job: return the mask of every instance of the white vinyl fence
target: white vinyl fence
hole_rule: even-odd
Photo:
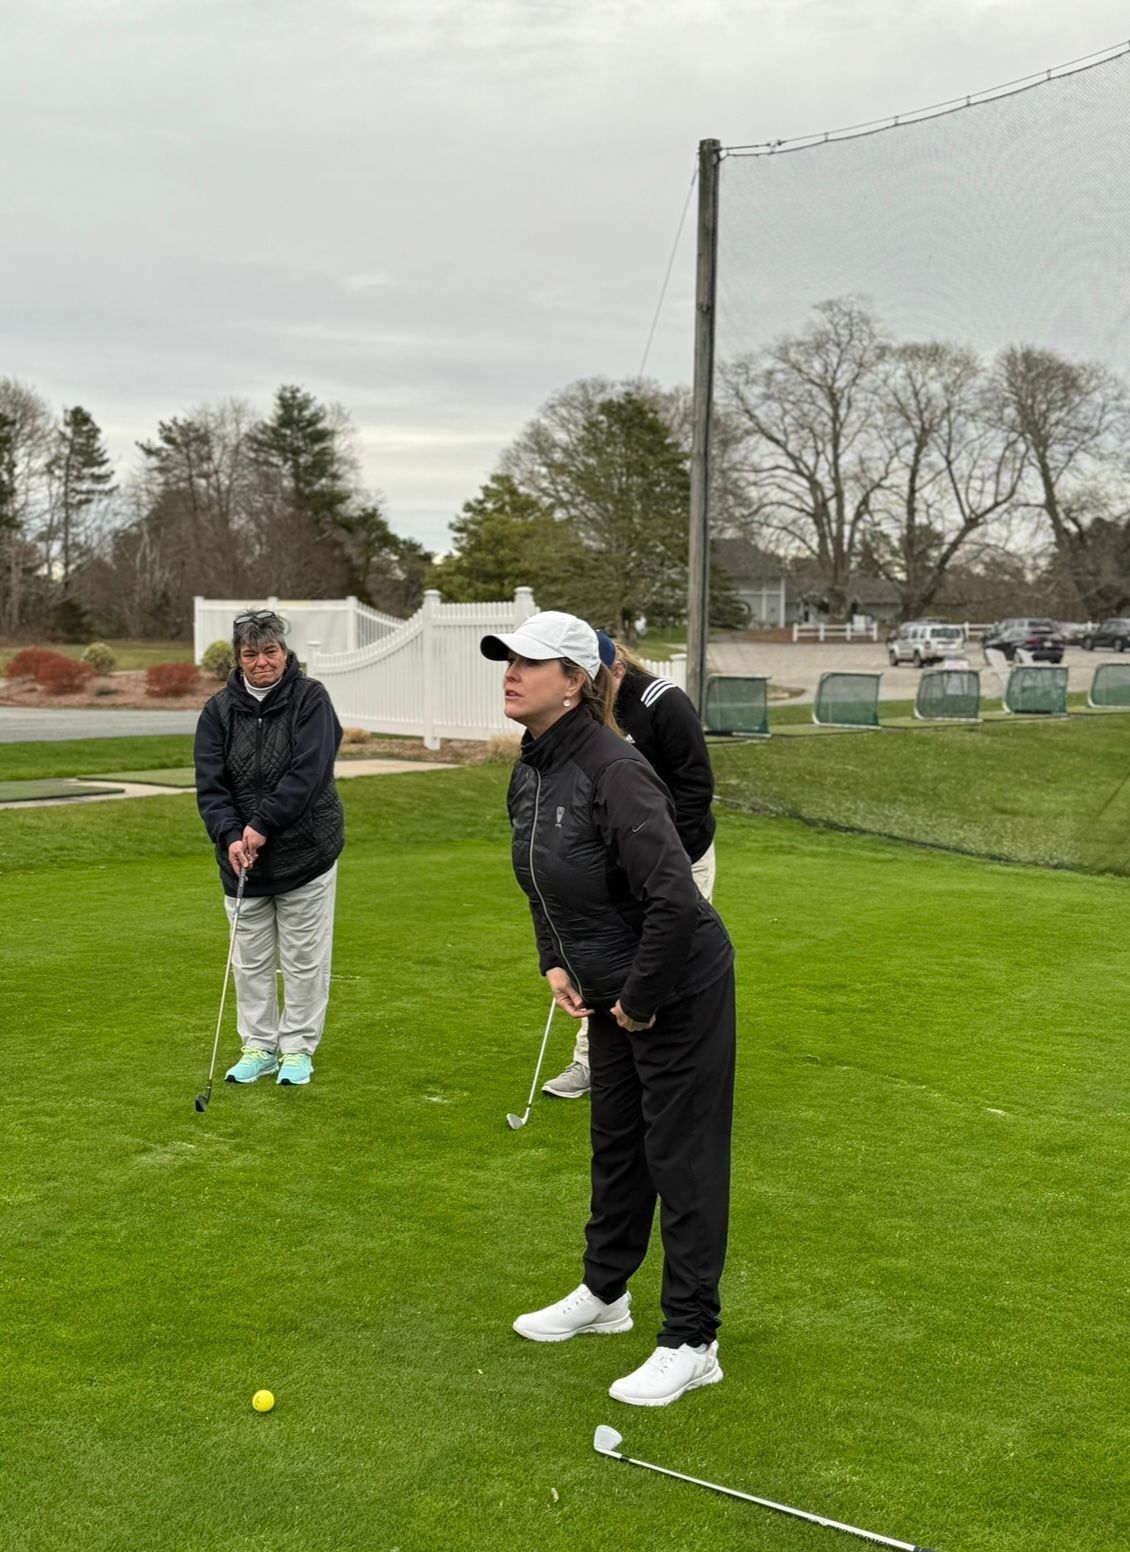
[[[479,643],[484,634],[511,632],[537,610],[530,587],[518,587],[512,601],[444,605],[437,591],[426,591],[421,610],[376,644],[353,651],[328,652],[312,641],[307,671],[326,686],[342,724],[381,733],[420,737],[428,748],[437,749],[442,739],[484,740],[498,733],[518,733],[522,729],[503,715],[502,664],[482,658]],[[685,687],[685,656],[679,655],[670,662],[646,664],[649,670]]]
[[[343,653],[365,649],[386,638],[406,622],[400,619],[380,613],[363,604],[355,597],[327,600],[290,600],[271,597],[246,600],[219,600],[197,596],[194,600],[194,659],[198,665],[207,647],[216,640],[230,641],[234,617],[245,610],[267,608],[275,610],[289,623],[287,643],[302,662],[309,662],[311,643],[317,643],[324,652]]]
[[[377,732],[422,737],[427,748],[436,749],[442,739],[484,740],[496,733],[519,731],[502,713],[502,664],[484,659],[478,647],[482,635],[513,631],[536,610],[531,588],[518,587],[512,602],[443,604],[437,591],[426,591],[421,609],[378,643],[353,651],[327,652],[316,646],[308,661],[308,672],[326,686],[342,724]]]

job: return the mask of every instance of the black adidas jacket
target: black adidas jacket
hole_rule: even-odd
[[[344,847],[344,817],[332,772],[342,731],[326,690],[318,681],[306,678],[292,652],[280,681],[260,702],[245,689],[241,669],[233,669],[224,688],[206,703],[198,720],[194,752],[198,809],[213,843],[225,892],[234,896],[238,884],[227,851],[248,824],[268,839],[246,879],[245,891],[250,897],[287,893],[313,880],[330,868]]]
[[[669,790],[674,801],[676,829],[692,862],[697,861],[710,847],[717,826],[711,807],[714,791],[714,779],[700,719],[689,696],[670,681],[641,671],[628,670],[621,681],[616,702],[616,718],[625,732],[644,755]]]
[[[566,970],[589,1006],[609,1006],[618,999],[631,1018],[644,1023],[662,1006],[700,991],[722,975],[733,960],[731,944],[718,914],[702,899],[692,877],[689,858],[676,831],[671,797],[641,753],[578,706],[535,741],[527,733],[508,793],[515,874],[530,902],[542,973],[556,966]]]

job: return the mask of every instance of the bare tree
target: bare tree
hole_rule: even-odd
[[[840,298],[818,304],[814,321],[801,333],[780,338],[761,353],[736,359],[721,368],[722,406],[735,416],[745,431],[744,479],[747,509],[757,511],[760,530],[770,543],[816,562],[832,613],[845,612],[852,575],[876,497],[890,476],[894,453],[874,433],[883,413],[880,370],[892,348],[871,311],[860,298]]]
[[[1125,383],[1096,363],[1072,361],[1051,350],[1027,346],[1003,350],[994,366],[991,384],[999,426],[1023,443],[1028,459],[1030,486],[1023,499],[1046,518],[1058,555],[1073,582],[1085,611],[1094,619],[1123,608],[1130,602],[1130,487],[1126,455],[1130,410]]]
[[[886,447],[887,480],[873,492],[863,549],[865,565],[890,581],[900,592],[902,619],[920,615],[937,597],[950,565],[975,535],[983,533],[993,519],[1008,511],[1017,495],[1025,462],[1025,446],[1020,438],[994,420],[978,355],[968,348],[939,342],[894,346],[881,367],[882,411],[875,428]]]
[[[37,541],[49,518],[50,507],[46,468],[51,449],[53,422],[48,405],[34,390],[13,378],[0,378],[0,630],[16,633],[27,621],[37,581],[42,584],[46,575]]]

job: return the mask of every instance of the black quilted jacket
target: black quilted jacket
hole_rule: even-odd
[[[344,818],[333,776],[334,760],[342,732],[325,687],[304,675],[292,653],[280,681],[261,702],[245,690],[241,670],[234,669],[223,689],[206,703],[198,722],[194,747],[198,809],[213,842],[225,891],[234,896],[237,880],[228,860],[228,848],[248,824],[267,838],[244,887],[249,896],[277,895],[301,887],[329,869],[344,847]]]

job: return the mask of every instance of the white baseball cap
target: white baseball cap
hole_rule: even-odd
[[[590,625],[575,615],[558,611],[542,611],[531,616],[513,633],[483,636],[479,647],[485,658],[504,662],[510,653],[535,661],[565,658],[575,663],[594,680],[601,665],[598,636]]]

